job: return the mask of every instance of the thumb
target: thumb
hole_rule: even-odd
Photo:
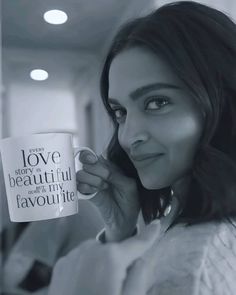
[[[124,258],[124,262],[125,260],[128,265],[130,264],[137,259],[144,255],[145,252],[152,246],[159,236],[160,234],[160,221],[156,219],[144,229],[141,233],[136,236],[129,238],[124,241],[120,242],[119,246],[119,250],[122,251],[122,255]]]

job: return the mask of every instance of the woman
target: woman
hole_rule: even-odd
[[[229,18],[219,11],[194,2],[183,1],[165,5],[149,15],[135,20],[123,26],[116,36],[106,59],[101,78],[101,92],[104,104],[114,123],[115,132],[107,150],[107,158],[101,156],[96,159],[86,152],[81,155],[80,159],[84,168],[78,172],[78,190],[86,195],[97,191],[96,196],[90,200],[99,210],[104,220],[105,227],[98,237],[101,242],[91,241],[86,242],[63,259],[56,266],[49,294],[122,294],[182,294],[232,294],[236,288],[236,249],[235,245],[236,187],[236,85],[235,67],[236,61],[236,26]],[[143,232],[137,235],[136,223],[140,209],[146,224],[154,220]]]

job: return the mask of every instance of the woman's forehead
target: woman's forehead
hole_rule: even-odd
[[[169,84],[181,88],[184,86],[182,81],[180,80],[171,67],[164,59],[156,55],[147,49],[141,48],[130,48],[118,54],[113,60],[110,67],[109,76],[109,98],[122,92],[123,91],[127,91],[132,92],[141,87],[145,87],[147,85],[160,83],[161,84]]]

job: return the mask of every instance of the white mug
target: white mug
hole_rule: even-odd
[[[97,158],[96,154],[90,149],[85,147],[72,148],[72,135],[68,133],[40,133],[26,136],[5,138],[0,141],[0,148],[2,160],[4,178],[6,189],[10,220],[14,222],[25,222],[57,218],[72,215],[78,213],[78,199],[88,199],[93,197],[96,193],[89,195],[83,195],[78,192],[76,188],[76,182],[75,159],[79,152],[86,150],[90,151]]]

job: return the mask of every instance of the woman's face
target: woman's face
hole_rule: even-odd
[[[164,60],[157,56],[149,50],[137,47],[126,50],[116,56],[112,62],[109,74],[109,103],[115,114],[119,125],[118,136],[119,143],[135,166],[143,186],[148,189],[157,189],[172,185],[178,180],[185,176],[189,171],[202,133],[203,125],[203,120],[199,106],[187,90],[183,83],[175,74],[171,67]]]

